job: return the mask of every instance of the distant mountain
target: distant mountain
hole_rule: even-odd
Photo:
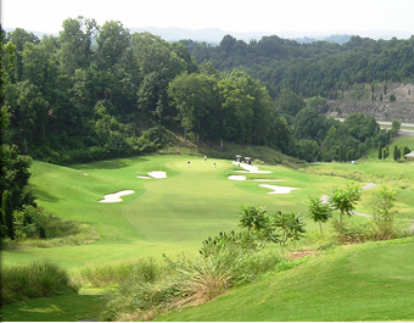
[[[276,35],[282,38],[295,40],[301,43],[309,43],[324,40],[330,42],[335,42],[339,44],[343,44],[351,38],[351,35],[358,35],[364,38],[381,39],[389,40],[394,37],[401,39],[408,39],[413,33],[397,31],[372,30],[368,31],[345,31],[340,33],[328,32],[303,32],[293,31],[271,32],[231,32],[222,30],[218,28],[208,28],[195,30],[173,27],[166,28],[150,27],[142,28],[130,28],[130,33],[147,31],[162,38],[167,41],[176,41],[184,39],[190,39],[199,42],[206,42],[214,45],[218,45],[225,35],[229,34],[239,40],[243,40],[247,43],[254,39],[259,40],[264,36]],[[32,32],[41,39],[43,35],[50,35],[50,33],[26,30]],[[7,32],[11,32],[13,28],[3,28]],[[59,34],[54,32],[53,37]]]

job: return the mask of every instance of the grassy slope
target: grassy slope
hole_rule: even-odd
[[[272,174],[248,174],[249,178],[270,178],[283,179],[284,183],[271,183],[301,188],[286,195],[267,195],[268,189],[259,187],[257,182],[240,182],[227,180],[227,176],[234,173],[234,167],[229,161],[209,159],[207,163],[200,157],[176,156],[152,156],[139,158],[113,160],[80,165],[70,168],[35,162],[32,167],[31,184],[39,198],[38,204],[58,216],[89,223],[94,227],[102,239],[89,245],[56,247],[44,249],[38,248],[29,248],[2,252],[4,265],[27,263],[35,259],[49,258],[57,262],[67,269],[71,269],[88,264],[122,261],[146,256],[159,257],[164,253],[175,254],[179,251],[196,250],[201,246],[200,240],[224,230],[237,229],[238,220],[236,214],[241,206],[249,203],[255,205],[266,205],[270,211],[287,210],[306,212],[308,198],[312,195],[323,195],[337,187],[343,186],[351,181],[344,179],[323,177],[298,172],[279,166],[266,166],[262,168],[272,170]],[[123,202],[111,204],[97,203],[104,195],[124,189],[134,189],[136,194],[123,197]],[[136,175],[143,175],[152,170],[166,170],[169,178],[154,180],[137,179]],[[308,221],[307,230],[318,230],[316,225]],[[187,160],[191,160],[191,167],[187,167]],[[217,170],[213,166],[213,162],[217,162]]]
[[[272,275],[261,281],[229,292],[215,300],[198,307],[159,317],[160,321],[390,321],[412,321],[414,317],[413,301],[414,277],[411,272],[414,267],[414,241],[409,238],[410,243],[394,245],[388,243],[363,245],[312,260],[304,265],[283,273]]]

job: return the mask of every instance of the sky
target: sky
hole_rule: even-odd
[[[62,22],[67,18],[75,18],[80,15],[86,18],[93,18],[101,25],[110,20],[119,20],[127,28],[164,27],[178,27],[195,30],[205,28],[218,28],[226,31],[241,32],[271,32],[276,34],[284,31],[317,32],[339,32],[376,30],[414,32],[414,0],[272,0],[256,0],[252,1],[234,0],[80,0],[63,1],[59,0],[1,0],[1,20],[3,28],[22,28],[27,30],[51,33],[57,33],[61,30]]]

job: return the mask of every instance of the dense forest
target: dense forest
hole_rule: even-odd
[[[224,142],[263,145],[309,161],[320,160],[346,159],[350,150],[355,152],[354,158],[359,156],[370,146],[378,144],[380,133],[374,121],[362,115],[358,116],[358,124],[366,125],[366,135],[358,137],[350,127],[354,124],[325,119],[320,113],[325,109],[325,99],[338,89],[357,83],[391,78],[395,80],[412,80],[414,73],[414,37],[407,40],[376,41],[355,36],[343,45],[324,41],[304,44],[271,36],[247,44],[227,34],[216,48],[189,40],[169,43],[149,33],[130,33],[120,22],[110,21],[99,27],[94,19],[79,18],[64,20],[59,37],[47,36],[39,39],[31,33],[18,28],[9,33],[1,32],[3,69],[2,77],[3,105],[8,108],[9,126],[3,133],[3,143],[17,145],[20,153],[48,162],[67,163],[133,155],[154,151],[166,142],[165,129],[169,129],[197,143],[214,142],[222,147]],[[332,144],[323,143],[328,133],[336,139]],[[340,145],[344,146],[342,155],[338,150]],[[302,97],[309,97],[306,104]]]
[[[326,42],[302,44],[272,36],[247,44],[226,35],[218,47],[211,47],[203,43],[199,44],[190,40],[170,43],[150,33],[130,33],[119,21],[109,21],[99,26],[94,19],[79,18],[64,20],[59,37],[48,36],[38,39],[34,34],[18,28],[7,34],[1,28],[1,81],[0,94],[1,174],[2,236],[9,236],[6,221],[19,223],[25,235],[41,234],[41,227],[33,228],[33,218],[37,217],[34,198],[25,188],[30,176],[29,169],[32,158],[47,162],[63,164],[137,155],[153,152],[170,142],[173,133],[198,145],[214,146],[223,150],[229,143],[266,146],[306,161],[351,161],[361,156],[371,147],[386,148],[392,132],[381,131],[373,116],[352,113],[343,123],[325,117],[326,100],[333,92],[356,83],[391,79],[395,81],[414,81],[414,37],[407,40],[376,41],[354,37],[343,45]]]
[[[334,99],[338,97],[338,92],[351,88],[356,84],[386,81],[414,83],[414,34],[409,40],[399,40],[395,38],[388,40],[376,40],[354,36],[348,41],[341,45],[332,42],[322,41],[301,44],[293,40],[282,39],[277,36],[267,36],[258,41],[253,40],[248,44],[227,34],[223,39],[218,47],[203,43],[198,43],[191,40],[182,40],[198,63],[209,60],[220,72],[237,68],[246,72],[254,78],[260,79],[267,88],[272,97],[276,97],[282,89],[289,89],[304,97],[321,96]]]

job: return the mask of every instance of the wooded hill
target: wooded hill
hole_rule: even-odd
[[[342,124],[332,119],[326,119],[321,113],[326,112],[326,97],[336,96],[338,87],[346,88],[355,83],[386,79],[412,81],[414,65],[413,55],[414,37],[407,40],[376,41],[354,37],[342,46],[327,42],[304,44],[271,36],[247,44],[227,35],[216,48],[190,41],[168,43],[159,37],[146,33],[130,33],[120,22],[110,21],[99,27],[94,19],[79,18],[64,20],[59,37],[45,36],[40,40],[31,33],[18,28],[10,33],[1,33],[2,55],[2,98],[0,104],[7,107],[9,124],[3,135],[4,143],[18,145],[19,152],[47,162],[67,163],[136,155],[156,150],[169,141],[165,128],[196,142],[223,146],[223,142],[268,146],[289,155],[310,161],[319,160],[347,160],[356,158],[373,145],[386,145],[390,136],[380,132],[375,120],[364,115],[350,116],[350,121]],[[304,102],[303,96],[309,97],[317,94],[321,94]]]
[[[356,84],[388,81],[406,83],[414,83],[414,36],[407,40],[399,40],[395,38],[388,40],[376,40],[354,36],[348,41],[341,45],[332,42],[322,41],[301,44],[293,40],[282,39],[277,36],[267,36],[258,41],[254,40],[248,43],[236,39],[230,35],[226,35],[218,46],[214,47],[204,43],[199,43],[188,40],[180,41],[189,48],[191,54],[199,64],[205,60],[210,61],[220,72],[237,68],[246,72],[254,78],[260,79],[267,87],[271,96],[275,97],[279,94],[281,89],[289,89],[305,98],[319,95],[329,99],[336,99],[343,91],[351,88]]]

